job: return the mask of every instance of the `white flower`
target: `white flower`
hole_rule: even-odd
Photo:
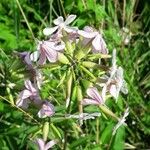
[[[72,27],[68,26],[69,24],[75,20],[76,16],[77,15],[69,15],[65,21],[64,22],[64,18],[61,16],[60,16],[52,22],[57,26],[50,28],[45,28],[43,31],[44,35],[48,36],[55,32],[57,30],[61,31],[62,29],[69,33],[77,31],[77,28],[76,27]]]
[[[102,36],[99,32],[95,31],[94,30],[92,27],[87,26],[83,29],[85,30],[80,30],[79,29],[78,34],[84,37],[83,44],[83,45],[87,45],[91,40],[92,43],[92,52],[94,53],[98,53],[107,54],[108,52],[107,46]]]

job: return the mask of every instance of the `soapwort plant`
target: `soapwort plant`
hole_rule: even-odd
[[[77,15],[69,15],[66,20],[61,16],[54,20],[54,27],[48,27],[43,30],[46,39],[37,42],[37,47],[35,51],[31,53],[27,52],[18,53],[18,55],[26,67],[26,71],[32,72],[29,77],[24,79],[25,81],[24,89],[18,94],[18,98],[16,102],[17,107],[24,109],[36,118],[40,124],[43,124],[43,129],[40,133],[44,136],[42,139],[40,134],[35,134],[34,139],[40,150],[47,150],[56,144],[59,148],[67,149],[69,141],[67,137],[70,132],[68,128],[72,128],[76,134],[75,135],[76,138],[87,134],[83,128],[84,125],[88,126],[88,120],[95,119],[107,122],[109,117],[110,116],[115,124],[113,129],[111,127],[112,136],[115,136],[119,127],[125,125],[125,121],[129,111],[127,108],[123,117],[112,109],[109,105],[110,101],[116,108],[120,92],[121,90],[124,94],[128,93],[123,75],[123,69],[119,66],[117,66],[116,51],[114,48],[112,58],[111,58],[110,52],[104,39],[104,35],[93,27],[87,26],[82,30],[70,25],[75,19]],[[57,123],[58,120],[64,124],[64,121],[68,122],[70,120],[76,120],[75,123],[68,123],[68,125],[72,125],[72,127],[65,128],[64,125],[58,124]],[[108,143],[103,143],[96,140],[98,146],[110,148],[111,143],[107,146]],[[99,131],[96,132],[96,137],[100,136]],[[108,65],[111,59],[112,59],[112,64]],[[99,126],[100,122],[97,125],[97,131]],[[56,134],[51,133],[55,130]],[[47,143],[47,140],[53,140],[51,141]],[[74,126],[77,124],[78,128]]]

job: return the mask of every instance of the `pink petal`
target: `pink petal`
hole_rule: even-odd
[[[33,93],[37,91],[36,90],[33,86],[30,80],[26,80],[25,83],[25,87],[30,91]]]
[[[106,49],[106,44],[101,35],[99,34],[97,34],[97,35],[93,41],[92,40],[92,44],[94,48],[93,52],[96,53],[100,53],[107,54],[108,52],[107,47]]]
[[[58,26],[50,28],[46,28],[43,30],[43,34],[47,36],[48,36],[55,32],[58,28]]]
[[[93,28],[89,26],[85,26],[83,30],[86,32],[92,32],[90,33],[94,32],[94,29]]]
[[[43,139],[38,138],[36,141],[37,145],[38,143],[39,150],[45,150],[44,146],[45,144]]]
[[[79,29],[78,34],[86,38],[90,38],[88,39],[94,38],[97,34],[97,32],[88,32],[81,30],[80,31]]]
[[[82,102],[83,105],[99,105],[100,103],[94,99],[83,99]]]
[[[65,22],[64,21],[64,20],[62,16],[59,16],[58,18],[53,21],[53,22],[55,25],[59,25]]]
[[[111,95],[116,99],[118,98],[118,94],[116,85],[111,85],[109,90]]]
[[[41,118],[50,117],[51,116],[55,113],[54,108],[54,106],[49,102],[45,101],[43,105],[42,106],[42,107],[38,113],[38,117]]]
[[[48,149],[53,147],[56,143],[57,142],[53,140],[49,142],[45,145],[45,150],[49,150]]]
[[[65,21],[65,25],[68,25],[75,20],[76,16],[77,15],[69,15]]]
[[[28,98],[33,95],[32,94],[29,90],[23,90],[19,95],[19,97],[17,101],[16,100],[16,105],[19,107],[27,108],[28,106],[28,102],[29,104],[28,100],[25,100]]]
[[[42,51],[41,49],[40,53],[40,57],[38,62],[41,66],[42,65],[46,63],[46,56],[43,49]]]
[[[44,49],[53,49],[55,51],[62,51],[65,47],[65,43],[63,41],[62,43],[58,45],[54,42],[44,41],[45,45],[46,48]]]
[[[24,59],[25,63],[29,65],[33,65],[32,64],[30,57],[30,54],[28,52]]]
[[[100,51],[101,49],[101,43],[102,45],[101,40],[100,38],[102,38],[98,35],[99,36],[96,36],[92,43],[93,46],[95,50]]]
[[[62,45],[56,45],[54,50],[59,51],[63,51],[65,48],[65,44],[60,44]]]
[[[45,49],[45,53],[47,58],[49,62],[56,62],[57,61],[57,57],[58,55],[56,51],[51,49]]]
[[[103,104],[104,102],[101,96],[98,91],[95,87],[90,87],[92,88],[88,88],[87,91],[88,96],[89,96],[100,104]]]
[[[78,28],[76,27],[72,27],[66,26],[65,25],[64,30],[69,33],[73,33],[77,32]]]
[[[19,95],[20,99],[25,99],[31,97],[29,96],[33,96],[32,95],[31,91],[27,90],[23,90]]]
[[[21,108],[27,109],[30,101],[27,99],[19,99],[16,101],[16,105],[19,107],[23,107]]]

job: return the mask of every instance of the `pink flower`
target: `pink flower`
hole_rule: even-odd
[[[56,31],[57,30],[59,31],[57,32],[62,31],[62,29],[69,33],[74,32],[78,31],[77,30],[77,28],[76,27],[72,27],[68,26],[69,24],[75,20],[76,16],[77,15],[69,15],[65,21],[64,22],[64,18],[61,16],[60,16],[52,22],[57,26],[50,28],[45,28],[43,31],[44,35],[48,36],[49,35],[50,35]]]
[[[38,145],[39,150],[47,150],[53,147],[56,143],[56,141],[52,140],[45,144],[45,141],[43,139],[39,138],[36,140],[36,144]]]
[[[91,98],[87,98],[83,99],[82,104],[85,105],[91,105],[89,104],[95,105],[99,105],[104,104],[104,101],[102,97],[99,93],[97,89],[95,87],[91,87],[87,89],[87,95]]]
[[[38,113],[38,117],[41,118],[49,117],[53,115],[55,112],[54,107],[50,102],[46,101],[45,100],[42,106],[42,107]]]
[[[84,37],[85,39],[83,40],[83,44],[86,45],[90,42],[92,42],[92,52],[94,53],[98,53],[107,54],[108,52],[107,46],[103,38],[102,39],[102,35],[98,32],[93,30],[93,28],[87,26],[83,29],[85,30],[80,30],[79,29],[78,34]]]
[[[33,99],[34,99],[35,96],[37,99],[38,95],[38,92],[32,84],[30,80],[26,80],[25,83],[25,88],[27,88],[23,90],[19,95],[19,97],[16,103],[17,106],[20,107],[27,108],[29,103],[31,102],[27,100],[28,98]]]
[[[46,41],[41,41],[43,42],[39,42],[38,48],[39,54],[39,61],[38,59],[39,64],[44,64],[46,63],[46,59],[48,59],[49,62],[56,62],[58,58],[57,59],[58,55],[58,51],[62,51],[65,47],[65,45],[63,44],[58,45],[54,42]]]

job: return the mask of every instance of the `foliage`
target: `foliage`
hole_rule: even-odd
[[[129,93],[127,97],[119,96],[119,105],[117,108],[110,100],[109,104],[112,108],[118,111],[122,110],[124,105],[129,104],[130,108],[130,114],[127,120],[128,125],[126,135],[123,127],[119,129],[112,142],[112,149],[121,149],[122,145],[126,142],[125,145],[131,148],[138,147],[138,149],[149,148],[150,127],[149,120],[149,109],[150,105],[149,101],[150,95],[150,81],[149,60],[150,54],[149,47],[150,49],[149,28],[150,24],[149,13],[150,5],[148,1],[131,1],[127,0],[123,1],[118,1],[108,0],[110,1],[77,0],[73,1],[69,0],[64,1],[60,0],[52,1],[54,0],[45,1],[37,0],[36,2],[32,0],[25,0],[19,1],[27,20],[27,23],[19,8],[16,0],[11,1],[5,0],[1,0],[0,5],[0,101],[0,112],[1,116],[0,135],[0,144],[3,149],[36,149],[35,144],[33,144],[34,137],[42,134],[42,120],[37,120],[40,124],[35,121],[31,115],[23,111],[14,105],[19,91],[21,91],[23,86],[23,78],[29,76],[28,74],[23,75],[26,69],[23,66],[18,58],[14,53],[14,51],[34,51],[36,48],[36,42],[27,24],[28,23],[32,30],[34,36],[40,39],[44,38],[42,31],[44,27],[52,25],[52,20],[61,15],[65,17],[69,14],[75,14],[79,17],[74,24],[81,28],[88,24],[95,27],[102,32],[107,43],[110,53],[115,47],[119,56],[118,63],[124,67],[125,72],[125,76],[128,86]],[[53,124],[50,125],[49,139],[56,136],[59,140],[63,137],[67,137],[69,149],[90,149],[97,150],[102,143],[108,143],[112,128],[114,126],[114,122],[110,121],[104,124],[100,122],[104,122],[104,118],[90,121],[86,121],[83,131],[88,134],[81,137],[82,133],[75,120],[64,121],[61,117],[62,112],[64,112],[65,106],[62,105],[63,91],[65,87],[61,83],[66,75],[66,66],[62,67],[58,74],[56,66],[52,66],[50,70],[44,69],[44,73],[47,79],[44,87],[40,95],[44,98],[48,97],[53,99],[58,106],[56,110],[58,117],[52,119]],[[99,144],[94,143],[97,130],[96,126],[100,126],[99,140]],[[83,79],[81,85],[83,87],[89,85],[88,81]],[[89,107],[88,106],[87,110],[92,112],[97,108]],[[55,147],[56,150],[64,144],[63,141],[60,145]],[[129,39],[129,44],[124,42],[126,38]],[[73,91],[76,91],[76,85],[75,83]],[[128,31],[123,31],[124,26]],[[76,105],[71,108],[75,110]],[[72,97],[72,101],[77,98]],[[54,77],[50,75],[54,73]],[[90,129],[86,127],[90,125]]]

